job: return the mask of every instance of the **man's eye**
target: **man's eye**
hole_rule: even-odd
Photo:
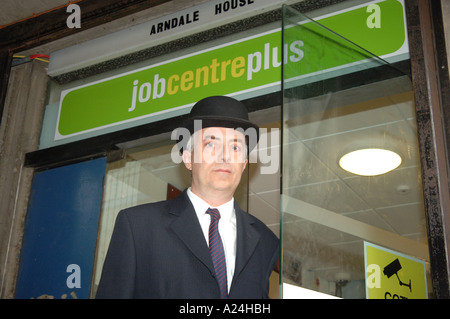
[[[215,145],[215,143],[213,142],[209,142],[204,145],[209,148],[213,148]]]
[[[232,150],[237,152],[241,150],[241,147],[238,145],[232,145]]]

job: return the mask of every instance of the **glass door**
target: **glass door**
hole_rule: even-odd
[[[426,225],[420,172],[413,93],[409,76],[397,68],[398,64],[392,65],[288,6],[283,7],[283,38],[286,62],[283,71],[281,206],[281,237],[282,252],[280,276],[280,290],[284,298],[427,298],[432,291],[429,285],[429,262]],[[420,267],[412,272],[409,260]],[[387,155],[386,167],[379,167],[384,161],[383,155]],[[376,257],[385,258],[380,261],[372,261]],[[289,56],[293,49],[299,54]],[[420,295],[412,294],[420,290]]]

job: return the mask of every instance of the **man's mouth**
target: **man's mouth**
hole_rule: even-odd
[[[218,168],[214,170],[215,172],[222,173],[231,173],[231,170],[226,168]]]

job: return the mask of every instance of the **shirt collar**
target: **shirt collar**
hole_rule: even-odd
[[[190,186],[187,191],[188,196],[191,201],[193,205],[198,218],[200,219],[204,217],[208,208],[217,208],[221,215],[221,220],[230,220],[234,214],[234,198],[227,202],[217,207],[213,207],[191,191]]]

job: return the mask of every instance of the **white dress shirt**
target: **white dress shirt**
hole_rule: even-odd
[[[236,219],[234,207],[234,197],[228,202],[218,207],[212,207],[199,197],[192,192],[188,187],[187,194],[193,205],[200,224],[207,244],[209,245],[209,237],[210,215],[206,214],[207,208],[215,208],[219,210],[221,217],[219,221],[219,233],[223,243],[226,261],[227,271],[228,292],[230,289],[231,283],[234,273],[236,253]]]

